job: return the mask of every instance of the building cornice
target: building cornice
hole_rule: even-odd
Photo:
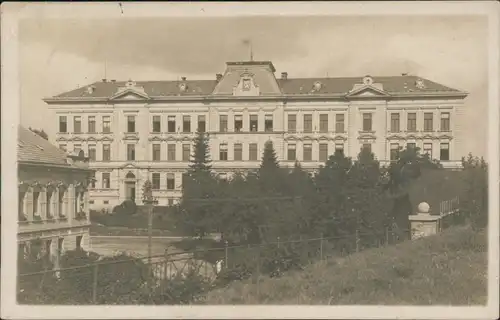
[[[47,163],[36,162],[26,161],[18,161],[18,166],[21,170],[22,167],[35,168],[47,168],[60,170],[65,171],[87,172],[89,172],[94,171],[94,170],[90,168],[78,167],[67,165],[69,166],[55,164]]]

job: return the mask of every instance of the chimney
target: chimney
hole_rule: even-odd
[[[222,78],[222,74],[218,73],[217,75],[216,73],[216,81],[219,82],[220,82],[220,81]]]
[[[181,77],[182,82],[183,81],[186,81],[186,77]]]
[[[114,79],[110,80],[111,82],[115,83],[116,81],[117,80]]]
[[[281,79],[286,80],[287,80],[288,74],[287,72],[282,72],[281,75]]]
[[[107,80],[108,79],[104,78],[103,77],[102,82],[107,82]]]
[[[400,75],[404,76],[408,76],[408,73],[403,73]]]

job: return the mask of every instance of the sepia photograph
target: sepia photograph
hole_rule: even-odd
[[[2,279],[2,318],[296,318],[388,318],[493,319],[498,317],[499,82],[498,53],[498,3],[486,2],[392,4],[375,1],[371,3],[111,3],[37,3],[2,5]]]

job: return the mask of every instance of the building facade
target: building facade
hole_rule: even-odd
[[[258,167],[265,142],[271,139],[282,166],[292,166],[297,159],[305,169],[315,170],[337,149],[342,149],[347,156],[356,157],[362,147],[370,148],[381,163],[387,163],[396,156],[396,152],[400,147],[415,146],[450,168],[459,166],[463,155],[460,116],[467,93],[412,75],[385,77],[321,78],[290,78],[285,71],[278,78],[273,64],[268,61],[248,61],[244,62],[228,62],[224,73],[216,75],[214,80],[189,80],[183,77],[178,81],[115,82],[107,79],[45,100],[53,112],[52,122],[58,129],[53,142],[65,150],[84,151],[91,159],[91,167],[96,170],[96,181],[89,194],[95,207],[115,205],[128,198],[136,198],[140,203],[142,185],[146,179],[150,179],[161,204],[173,204],[181,195],[181,179],[190,158],[193,138],[197,129],[209,133],[213,168],[222,175]]]
[[[57,267],[60,255],[65,251],[79,248],[88,249],[90,218],[89,220],[88,191],[87,186],[92,176],[88,163],[88,159],[81,155],[69,155],[28,129],[19,127],[18,132],[18,193],[18,228],[17,233],[19,250],[19,254],[26,254],[36,251],[34,255],[48,254]]]

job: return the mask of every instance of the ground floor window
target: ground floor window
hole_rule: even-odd
[[[82,242],[83,236],[77,236],[76,239],[76,249],[81,249],[82,246]]]

